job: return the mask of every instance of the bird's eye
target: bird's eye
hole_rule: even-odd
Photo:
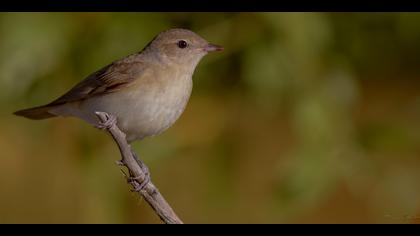
[[[182,49],[187,47],[188,45],[186,41],[182,40],[178,41],[178,47]]]

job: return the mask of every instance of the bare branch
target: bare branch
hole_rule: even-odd
[[[122,159],[119,164],[126,167],[129,171],[128,181],[132,186],[134,190],[142,196],[164,223],[169,224],[181,224],[183,223],[175,213],[151,181],[148,175],[146,166],[137,158],[126,140],[126,135],[117,127],[115,118],[104,112],[95,112],[101,123],[99,126],[109,132],[118,146],[122,157]]]

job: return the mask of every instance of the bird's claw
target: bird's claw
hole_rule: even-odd
[[[136,182],[137,183],[135,188],[130,191],[134,192],[138,192],[144,189],[151,180],[150,173],[148,167],[139,159],[137,157],[133,151],[134,156],[139,164],[139,165],[142,170],[143,174],[139,176],[133,176],[127,177],[127,182],[133,184],[133,182]]]
[[[127,177],[127,182],[130,183],[136,182],[137,183],[135,187],[130,191],[134,192],[138,192],[144,189],[150,181],[150,174],[148,172],[141,176]],[[138,182],[138,180],[142,180],[142,183]]]
[[[106,115],[107,120],[104,122],[97,122],[99,123],[94,126],[99,129],[106,130],[112,128],[115,124],[116,126],[117,120],[118,119],[114,116],[107,114]]]

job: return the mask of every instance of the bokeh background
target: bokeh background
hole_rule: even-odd
[[[188,223],[420,223],[420,26],[420,14],[412,13],[0,13],[0,223],[160,223],[145,201],[130,191],[119,169],[113,162],[120,158],[117,147],[107,134],[73,118],[58,118],[36,122],[11,115],[16,110],[46,103],[58,97],[83,78],[112,61],[142,49],[158,32],[173,27],[184,27],[194,30],[209,41],[226,47],[224,52],[207,56],[199,65],[194,76],[194,90],[187,109],[178,122],[164,134],[134,144],[135,149],[151,169],[152,179],[182,219]]]

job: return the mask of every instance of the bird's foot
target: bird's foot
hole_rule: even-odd
[[[97,122],[99,123],[95,125],[95,127],[102,130],[106,130],[112,128],[117,122],[117,118],[114,116],[110,115],[106,113],[105,112],[106,120],[105,122]],[[102,113],[100,112],[94,112],[97,114]]]
[[[144,175],[131,177],[127,177],[127,182],[133,185],[133,182],[136,182],[135,188],[130,191],[134,192],[138,192],[142,190],[149,184],[151,180],[150,175],[149,173],[145,173]]]
[[[132,150],[132,154],[135,159],[140,167],[143,173],[143,175],[137,176],[131,176],[127,178],[127,180],[130,184],[131,183],[134,181],[138,183],[139,185],[135,187],[132,191],[134,192],[138,192],[144,189],[144,188],[151,180],[150,173],[148,167],[138,158],[137,154],[133,151]],[[138,181],[140,180],[141,182]]]

